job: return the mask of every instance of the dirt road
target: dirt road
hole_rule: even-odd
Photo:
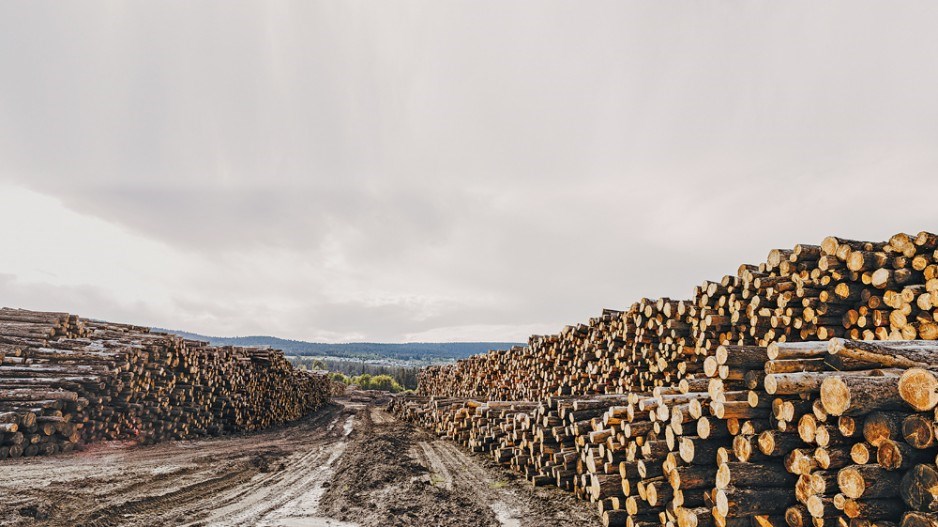
[[[0,526],[155,526],[370,527],[385,526],[460,527],[599,526],[591,508],[554,489],[536,489],[481,457],[467,455],[452,444],[398,421],[379,407],[356,404],[335,404],[291,426],[261,433],[228,438],[173,442],[144,447],[118,443],[102,444],[73,455],[0,461]]]

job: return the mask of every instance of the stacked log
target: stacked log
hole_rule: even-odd
[[[516,347],[509,350],[496,350],[461,361],[454,367],[445,366],[425,368],[420,375],[424,392],[447,393],[456,396],[495,400],[543,400],[552,395],[579,395],[613,393],[619,388],[619,374],[616,358],[627,331],[625,313],[613,310],[604,310],[600,316],[592,318],[588,323],[565,327],[558,335],[531,335],[527,347]]]
[[[495,351],[462,361],[453,366],[431,368],[423,373],[419,389],[426,394],[442,395],[453,394],[484,399],[522,399],[541,400],[552,395],[582,395],[646,391],[656,386],[667,386],[700,372],[699,356],[711,356],[719,345],[767,345],[773,342],[808,342],[840,337],[868,340],[938,340],[938,236],[924,231],[915,236],[899,233],[885,242],[854,241],[830,236],[819,245],[798,244],[792,249],[774,249],[760,265],[741,264],[736,274],[696,287],[692,300],[683,301],[642,299],[626,310],[608,310],[584,324],[565,327],[558,335],[532,336],[527,347]]]
[[[557,335],[537,335],[530,337],[528,346],[502,350],[495,350],[460,361],[451,366],[436,366],[423,369],[420,375],[420,391],[425,394],[448,395],[489,400],[544,400],[552,396],[580,396],[629,393],[633,391],[647,391],[657,386],[668,386],[702,370],[692,335],[696,312],[689,301],[643,299],[624,311],[606,309],[587,323],[566,327]]]
[[[325,377],[294,369],[278,350],[229,347],[217,347],[167,334],[153,333],[147,328],[88,320],[62,313],[42,313],[2,308],[0,318],[0,459],[71,451],[78,445],[104,440],[131,439],[143,443],[254,430],[295,420],[315,410],[329,398],[330,383]]]
[[[498,351],[422,372],[418,391],[424,396],[460,397],[480,406],[496,399],[538,408],[511,414],[513,418],[479,418],[477,423],[494,423],[504,434],[478,430],[492,439],[474,450],[489,452],[536,482],[552,481],[598,503],[608,524],[661,522],[686,527],[738,523],[741,514],[761,525],[788,523],[793,526],[849,523],[865,517],[875,521],[895,520],[895,496],[868,494],[854,498],[839,488],[838,475],[851,464],[868,465],[883,451],[884,463],[907,468],[910,459],[921,459],[890,434],[884,444],[875,436],[877,427],[893,428],[902,410],[930,411],[938,400],[930,343],[896,345],[895,340],[938,340],[938,236],[924,232],[914,236],[899,233],[883,243],[828,237],[818,245],[796,245],[792,250],[771,250],[765,263],[740,266],[735,275],[697,286],[691,301],[641,300],[626,310],[607,310],[586,324],[567,327],[557,335],[532,337],[527,347]],[[920,445],[934,441],[924,416],[907,417]],[[847,470],[846,481],[877,481],[873,469],[858,469],[859,476]],[[877,344],[900,347],[904,351],[870,358]],[[833,343],[868,342],[873,348],[851,343],[846,354],[828,346]],[[475,425],[476,408],[466,407],[465,425],[472,431]],[[682,448],[716,455],[681,458]],[[908,521],[926,523],[932,518],[923,512]],[[615,465],[635,462],[631,468],[616,474]],[[635,476],[640,461],[645,475]],[[623,488],[614,494],[616,477]]]
[[[390,406],[399,416],[419,422],[477,452],[487,452],[537,485],[553,484],[597,505],[605,525],[738,525],[742,518],[759,525],[789,526],[852,524],[861,519],[879,523],[904,521],[907,526],[924,520],[938,501],[935,374],[924,365],[938,371],[938,342],[875,343],[836,339],[826,343],[784,343],[765,348],[754,346],[724,346],[711,358],[721,366],[708,382],[709,392],[682,392],[681,388],[662,389],[646,394],[551,398],[543,403],[524,401],[490,402],[468,399],[396,398]],[[744,376],[761,361],[766,375],[763,388],[727,391],[725,379]],[[909,362],[919,366],[898,371],[895,366]]]

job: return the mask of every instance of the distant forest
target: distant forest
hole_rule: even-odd
[[[400,344],[380,343],[347,343],[339,344],[317,343],[284,339],[267,336],[223,337],[213,337],[180,331],[154,328],[153,330],[176,334],[189,339],[207,341],[214,345],[255,346],[267,346],[282,350],[290,355],[321,357],[340,357],[358,359],[390,359],[404,361],[416,361],[427,362],[456,360],[494,349],[506,349],[519,344],[507,342],[460,342],[438,343],[404,343]]]
[[[310,356],[289,356],[290,361],[297,366],[312,370],[326,370],[339,373],[352,378],[367,374],[372,376],[387,375],[391,377],[405,389],[410,390],[417,389],[417,375],[420,367],[372,364],[360,361],[324,359]]]

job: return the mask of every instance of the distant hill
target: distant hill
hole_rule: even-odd
[[[283,339],[269,336],[220,337],[207,336],[181,331],[158,328],[152,328],[156,331],[176,334],[189,339],[206,341],[214,345],[255,346],[267,346],[282,350],[290,355],[343,357],[361,359],[389,359],[409,361],[454,360],[495,349],[508,349],[521,343],[496,342],[392,343],[354,343],[332,344]]]

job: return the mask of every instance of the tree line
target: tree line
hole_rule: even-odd
[[[418,367],[372,364],[364,361],[324,359],[320,357],[300,356],[290,356],[289,358],[294,365],[312,370],[322,370],[341,375],[341,377],[336,376],[334,380],[348,384],[354,384],[359,386],[363,389],[371,389],[393,391],[414,390],[417,386]],[[387,377],[395,382],[396,386],[389,384],[383,377]]]

